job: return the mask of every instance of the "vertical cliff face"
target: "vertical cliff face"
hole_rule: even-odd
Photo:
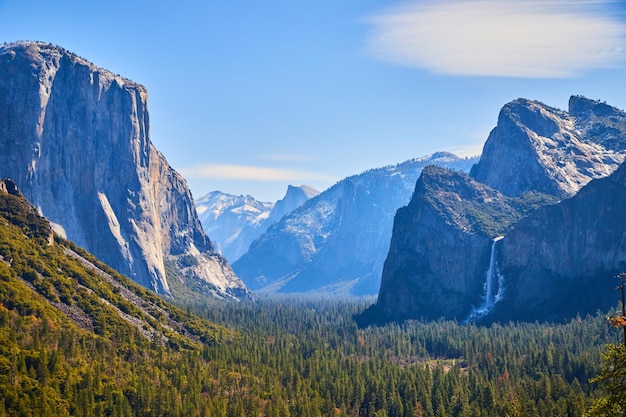
[[[612,277],[626,270],[626,165],[622,165],[616,172],[609,177],[592,181],[575,196],[556,205],[543,207],[532,215],[518,222],[503,240],[501,254],[501,270],[512,295],[505,298],[493,314],[500,319],[538,319],[570,317],[579,312],[589,312],[613,307],[615,303],[615,283]]]
[[[31,42],[10,44],[0,48],[0,175],[13,178],[27,198],[51,221],[58,233],[77,243],[134,280],[161,293],[170,293],[164,264],[171,260],[191,274],[212,284],[218,297],[246,293],[245,286],[230,269],[227,262],[214,253],[211,243],[200,226],[189,191],[183,178],[171,168],[149,140],[149,120],[146,89],[140,85],[101,69],[59,47]]]
[[[399,209],[395,216],[393,232],[388,256],[384,266],[376,313],[388,319],[422,318],[435,319],[440,317],[463,319],[468,317],[474,309],[484,303],[486,278],[490,262],[493,239],[503,235],[517,219],[521,219],[537,202],[508,197],[493,189],[474,180],[466,174],[437,167],[427,167],[422,172],[409,205]]]
[[[626,153],[626,113],[603,103],[574,95],[570,100],[569,111],[563,112],[533,101],[520,99],[503,106],[495,129],[490,134],[479,162],[472,168],[469,178],[463,178],[456,173],[430,169],[423,172],[410,203],[396,213],[391,246],[384,268],[378,301],[362,318],[362,322],[425,317],[465,319],[488,315],[511,319],[535,319],[564,317],[577,311],[591,311],[607,305],[600,303],[607,287],[590,278],[611,273],[626,266],[624,251],[624,216],[620,207],[625,207],[623,173],[598,184],[615,184],[598,188],[593,180],[611,175],[620,165]],[[485,302],[487,282],[498,288],[490,288],[491,298]],[[492,240],[503,235],[496,245]],[[482,311],[480,305],[487,305],[489,309]],[[497,303],[493,291],[499,292]]]

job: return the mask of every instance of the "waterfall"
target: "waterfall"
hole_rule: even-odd
[[[485,291],[484,302],[481,307],[473,309],[466,321],[471,321],[481,317],[490,312],[494,304],[500,300],[503,294],[503,286],[502,277],[498,270],[497,259],[497,242],[501,240],[505,236],[499,236],[494,238],[492,244],[489,265],[485,275],[485,282],[484,287]],[[494,295],[494,289],[497,289]]]
[[[485,301],[484,308],[489,311],[497,299],[496,298],[493,293],[494,281],[498,281],[497,283],[499,284],[499,273],[497,267],[497,261],[496,256],[497,254],[496,243],[504,237],[500,236],[493,239],[491,250],[490,261],[488,269],[486,274],[485,291]]]

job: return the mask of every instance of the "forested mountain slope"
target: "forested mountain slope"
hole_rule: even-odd
[[[233,337],[232,332],[189,314],[165,301],[153,293],[119,274],[70,242],[53,235],[51,226],[21,195],[13,182],[5,180],[0,182],[0,415],[27,415],[34,410],[39,415],[113,415],[126,409],[146,410],[157,406],[154,389],[164,390],[172,401],[179,401],[185,387],[179,384],[171,385],[170,378],[159,377],[159,372],[197,372],[189,368],[187,356],[197,357],[204,345],[211,345]],[[176,414],[175,402],[160,406]]]

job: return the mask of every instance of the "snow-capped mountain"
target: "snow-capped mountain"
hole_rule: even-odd
[[[224,257],[232,263],[247,251],[251,242],[265,232],[270,225],[278,221],[286,214],[300,206],[311,197],[315,196],[320,193],[312,187],[303,185],[297,187],[289,185],[285,197],[275,203],[259,201],[249,195],[232,195],[217,191],[210,192],[196,201],[196,208],[203,227],[214,243],[221,251]]]
[[[437,165],[467,172],[478,158],[460,158],[452,154],[442,152],[394,165],[372,170],[344,179],[284,217],[264,234],[252,243],[248,252],[232,265],[250,289],[268,293],[275,292],[293,293],[314,292],[338,295],[372,295],[378,292],[383,265],[389,246],[394,215],[398,208],[408,203],[422,168],[429,165]]]

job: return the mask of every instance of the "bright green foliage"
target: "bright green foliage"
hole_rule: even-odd
[[[233,332],[183,311],[120,275],[74,245],[59,238],[52,243],[50,226],[20,197],[0,193],[0,416],[18,416],[41,415],[47,416],[202,415],[212,403],[201,399],[210,394],[210,382],[219,371],[199,359],[202,346],[210,346],[234,339]]]

